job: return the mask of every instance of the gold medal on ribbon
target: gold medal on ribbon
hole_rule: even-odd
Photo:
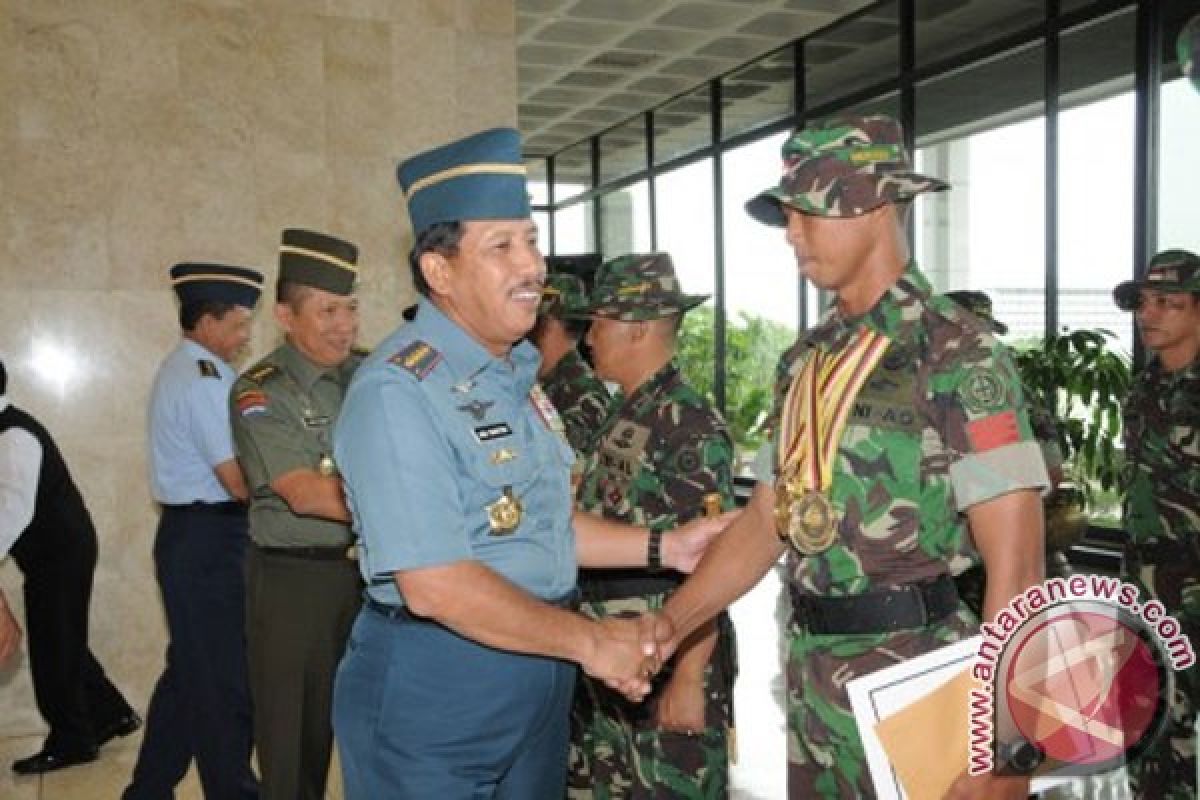
[[[506,486],[502,495],[498,500],[486,506],[492,536],[508,535],[515,531],[520,524],[523,514],[523,506],[520,500],[513,495],[511,486]]]
[[[331,455],[324,453],[319,458],[317,470],[322,476],[331,476],[336,474],[337,470],[335,462]]]
[[[837,514],[828,494],[833,482],[833,467],[841,437],[856,396],[887,347],[889,340],[882,335],[864,328],[850,344],[832,356],[814,347],[801,373],[793,379],[784,403],[778,442],[782,456],[780,472],[775,488],[775,521],[778,535],[804,556],[817,555],[830,548],[838,539]]]

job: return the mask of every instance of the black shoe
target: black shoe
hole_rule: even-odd
[[[35,755],[13,762],[12,771],[20,775],[31,775],[49,772],[76,765],[95,761],[97,757],[97,748],[93,747],[85,750],[63,751],[44,749]]]
[[[125,737],[137,731],[142,726],[142,720],[136,712],[131,709],[125,713],[117,717],[105,725],[98,728],[96,735],[97,746],[101,747],[116,737]]]

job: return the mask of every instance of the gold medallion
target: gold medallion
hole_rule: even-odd
[[[331,455],[323,453],[320,457],[318,463],[318,472],[323,476],[331,476],[337,473],[337,470],[335,462]]]
[[[823,493],[788,486],[786,482],[780,481],[776,487],[776,501],[775,514],[778,535],[803,555],[815,555],[823,552],[833,545],[837,538],[836,520],[832,504]]]
[[[486,506],[492,536],[500,536],[507,535],[515,531],[520,524],[523,513],[523,506],[520,500],[513,495],[511,486],[506,486],[503,494],[498,500]]]

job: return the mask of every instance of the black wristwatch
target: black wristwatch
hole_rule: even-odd
[[[649,571],[654,572],[660,571],[663,569],[661,548],[663,531],[652,527],[649,531],[647,549],[647,567]]]

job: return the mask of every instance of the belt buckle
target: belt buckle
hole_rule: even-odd
[[[356,544],[350,544],[346,546],[344,554],[346,560],[357,562],[359,559],[359,546]]]

